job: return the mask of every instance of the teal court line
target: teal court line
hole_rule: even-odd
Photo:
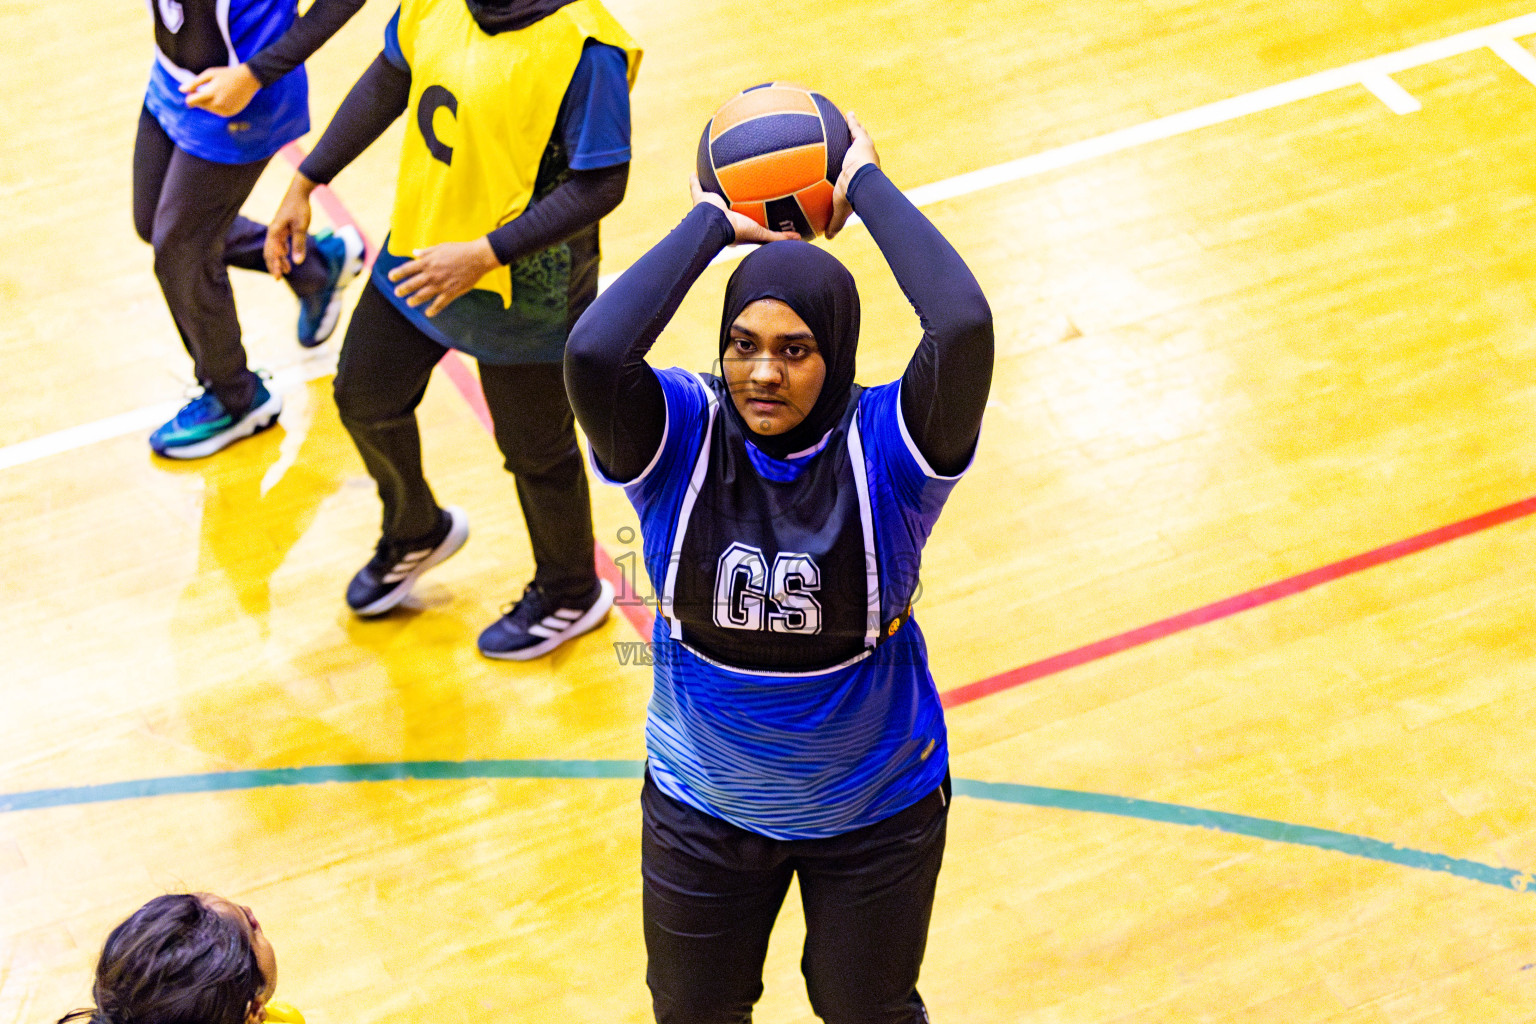
[[[218,792],[316,784],[426,780],[531,779],[641,779],[644,762],[631,760],[473,760],[469,761],[419,761],[328,765],[197,774],[0,794],[0,813],[63,807],[178,794]],[[1519,892],[1536,892],[1536,877],[1529,873],[1402,847],[1367,837],[1254,817],[1106,794],[956,778],[952,788],[956,796],[1013,804],[1110,815],[1231,833],[1270,841],[1310,847],[1421,870],[1435,871]]]

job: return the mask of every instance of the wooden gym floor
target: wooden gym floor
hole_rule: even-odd
[[[647,51],[634,99],[636,148],[629,198],[604,226],[607,271],[623,269],[681,216],[697,130],[736,88],[777,77],[816,85],[870,124],[890,175],[917,195],[976,270],[997,313],[998,366],[979,456],[929,544],[919,612],[948,701],[958,793],[922,989],[938,1022],[1492,1022],[1536,1020],[1536,636],[1531,627],[1536,353],[1530,240],[1536,229],[1536,6],[1512,2],[907,2],[681,4],[611,0]],[[290,389],[281,427],[202,463],[153,460],[144,437],[178,403],[189,372],[129,214],[129,162],[151,39],[142,5],[2,3],[0,213],[8,229],[0,296],[0,1024],[44,1024],[87,999],[90,969],[106,931],[147,897],[170,889],[211,889],[255,906],[278,949],[283,996],[319,1024],[469,1020],[645,1021],[636,803],[648,670],[622,661],[644,608],[530,666],[484,662],[472,642],[532,571],[513,491],[473,407],[470,364],[446,363],[422,410],[429,471],[440,499],[469,509],[473,539],[399,614],[368,624],[349,617],[340,595],[377,536],[377,501],[328,399],[335,341],[311,355],[292,342],[293,300],[270,279],[239,274],[238,299],[252,357]],[[856,229],[831,246],[858,276],[866,311],[861,379],[894,378],[919,332],[867,235]],[[393,4],[375,0],[310,64],[317,126],[376,51]],[[400,127],[336,180],[336,212],[383,236]],[[657,362],[706,367],[726,266],[709,271],[656,352]],[[791,901],[774,940],[758,1020],[811,1020],[797,968],[800,916]],[[635,519],[618,491],[599,489],[594,513],[605,553],[625,565]],[[270,214],[290,172],[278,158],[247,208]]]

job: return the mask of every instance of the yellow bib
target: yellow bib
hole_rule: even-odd
[[[625,50],[631,88],[642,56],[638,45],[597,0],[577,0],[524,29],[489,35],[479,28],[463,0],[401,0],[397,39],[411,70],[411,91],[388,250],[401,258],[432,244],[477,239],[522,213],[533,194],[536,176],[565,95],[588,37]],[[499,294],[505,309],[511,302],[511,271],[503,266],[483,277],[475,287]]]

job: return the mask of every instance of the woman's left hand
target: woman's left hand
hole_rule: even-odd
[[[407,305],[414,308],[431,301],[424,313],[429,317],[435,316],[450,303],[470,291],[481,278],[501,265],[487,239],[482,237],[470,242],[444,243],[413,251],[415,258],[391,270],[387,276],[393,282],[398,282],[394,295],[406,299]]]
[[[840,232],[853,211],[847,196],[847,189],[857,171],[864,166],[871,164],[879,168],[880,162],[870,134],[853,113],[849,112],[845,116],[853,140],[845,154],[841,171],[835,186],[833,198],[833,211],[825,235],[829,240]]]
[[[188,96],[186,102],[189,107],[206,110],[221,117],[231,117],[241,112],[261,87],[260,83],[244,64],[224,67],[209,68],[181,86],[180,91]]]

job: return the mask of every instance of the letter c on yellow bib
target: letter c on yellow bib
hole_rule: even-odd
[[[417,116],[418,126],[431,156],[446,165],[452,165],[453,147],[443,142],[436,132],[433,121],[438,110],[446,109],[450,116],[456,116],[458,109],[458,99],[446,88],[440,85],[431,85],[424,90],[419,101]]]

